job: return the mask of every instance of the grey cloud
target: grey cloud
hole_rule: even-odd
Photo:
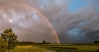
[[[91,42],[95,40],[99,40],[97,37],[99,36],[99,35],[90,35],[90,34],[99,34],[97,33],[98,32],[98,30],[99,29],[98,26],[99,26],[99,24],[98,24],[99,21],[98,19],[99,19],[99,10],[98,9],[99,7],[98,6],[99,6],[99,1],[98,0],[86,0],[87,6],[85,8],[81,8],[80,10],[74,13],[70,12],[69,8],[68,8],[68,3],[71,2],[70,0],[46,0],[46,1],[43,0],[41,1],[41,0],[8,0],[6,1],[6,0],[0,0],[0,6],[4,5],[4,4],[7,4],[7,3],[22,3],[30,6],[33,7],[38,10],[40,13],[42,13],[50,22],[52,25],[57,33],[61,43],[75,43],[75,42],[82,42],[82,43],[85,43],[85,42]],[[32,21],[31,18],[29,18],[28,16],[27,17],[25,16],[24,20],[23,18],[21,19],[21,18],[18,18],[18,21],[19,21],[19,25],[16,25],[16,23],[18,24],[16,21],[15,24],[13,25],[13,27],[16,30],[17,33],[19,32],[17,31],[18,29],[17,29],[17,26],[19,28],[20,27],[20,29],[22,29],[22,30],[20,30],[20,32],[21,34],[25,34],[25,33],[21,33],[21,31],[23,31],[26,32],[26,34],[30,33],[30,34],[33,34],[30,32],[29,31],[32,31],[31,28],[34,28],[34,29],[36,28],[40,30],[36,30],[33,32],[35,34],[35,33],[38,34],[38,33],[37,33],[38,31],[46,32],[46,28],[50,30],[48,30],[47,33],[44,34],[50,34],[50,32],[52,32],[52,29],[49,29],[49,27],[47,27],[45,28],[45,26],[44,26],[46,24],[44,20],[38,27],[38,24],[35,22],[35,20]],[[74,36],[68,33],[68,31],[76,28],[79,28],[81,30],[81,33],[80,32],[78,36],[74,37],[75,35]],[[28,39],[27,35],[24,35],[24,39],[30,40],[30,39]],[[31,25],[31,22],[33,22],[34,24],[37,24],[33,26]],[[15,13],[15,14],[22,15],[21,12],[20,13]],[[0,20],[2,19],[2,21],[5,21],[5,19],[2,18],[0,18]],[[41,27],[39,27],[42,23],[45,23],[44,25],[41,26]],[[30,21],[30,24],[27,24],[27,22],[26,21]],[[21,27],[19,25],[22,25],[22,24],[26,26]],[[10,10],[11,14],[14,14],[14,13],[12,13],[13,11],[11,12]],[[41,40],[37,39],[37,41],[41,41]],[[21,11],[25,13],[23,9],[22,9],[23,11]],[[25,22],[25,24],[23,24],[22,22]],[[4,24],[2,26],[7,26]],[[31,35],[28,36],[32,38]],[[30,28],[26,28],[26,27],[30,27]],[[41,30],[40,29],[43,29],[44,31]],[[8,25],[9,23],[6,22]],[[4,12],[4,13],[7,13],[7,12]],[[0,24],[2,24],[0,21]],[[25,30],[28,30],[28,31],[25,31]],[[33,36],[36,36],[36,35],[33,35]],[[38,36],[38,37],[41,37],[41,36]],[[21,35],[23,37],[23,35]],[[45,38],[46,40],[47,38]],[[28,14],[29,15],[30,13]],[[23,16],[24,16],[24,13]],[[14,17],[15,15],[13,16]],[[36,18],[33,18],[36,19]],[[9,15],[10,16],[10,14]],[[29,25],[27,26],[27,25]],[[34,28],[34,27],[36,27]],[[95,30],[97,30],[95,31]],[[48,32],[49,31],[49,33]],[[93,40],[91,41],[91,40]],[[97,1],[97,2],[96,2]],[[28,9],[28,8],[27,8]],[[2,11],[2,10],[1,11]],[[8,10],[9,11],[9,10]],[[19,11],[18,12],[19,12]],[[26,14],[27,14],[27,13]],[[2,15],[1,15],[2,16]],[[17,16],[17,15],[16,15]],[[18,16],[19,17],[19,16]],[[23,20],[23,21],[22,21]],[[22,23],[22,24],[21,23]],[[48,25],[47,26],[48,26]],[[44,26],[44,27],[43,26]],[[3,28],[3,27],[2,27]],[[26,28],[26,29],[25,28]],[[17,30],[16,29],[17,29]],[[21,37],[20,37],[21,38]],[[44,38],[44,37],[43,37]],[[35,39],[35,38],[34,38]],[[35,40],[36,41],[36,40]]]
[[[20,41],[27,41],[42,42],[43,40],[47,40],[45,41],[53,43],[58,43],[58,41],[56,35],[54,31],[50,25],[44,18],[44,17],[40,15],[40,14],[36,12],[32,9],[31,8],[27,8],[27,6],[20,5],[16,3],[17,4],[8,4],[0,7],[5,13],[2,13],[4,14],[0,16],[2,16],[0,20],[1,24],[1,26],[0,27],[4,29],[0,29],[0,31],[2,31],[6,28],[12,27],[15,33],[17,34],[19,42]],[[11,23],[9,20],[9,19],[13,21]],[[29,12],[31,13],[28,13]],[[7,16],[4,16],[5,15]]]

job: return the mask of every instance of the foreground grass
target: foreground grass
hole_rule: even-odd
[[[16,48],[6,52],[45,52],[49,51],[49,52],[51,51],[43,48],[39,48],[35,46],[31,46],[27,45],[29,46],[17,46]]]
[[[79,44],[80,45],[76,44],[77,45],[73,44],[40,44],[42,45],[36,44],[38,45],[34,45],[22,46],[17,46],[16,48],[9,51],[7,52],[99,52],[99,45],[93,44],[95,45],[91,45],[87,44],[89,45]]]
[[[59,44],[61,45],[53,44],[48,44],[50,45],[47,44],[42,46],[43,48],[43,46],[49,49],[54,50],[57,52],[99,52],[99,45],[88,45],[90,44],[86,45],[80,45],[76,44],[78,45],[70,44]]]

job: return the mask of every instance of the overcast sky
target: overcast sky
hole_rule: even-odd
[[[0,32],[1,32],[6,28],[11,27],[15,30],[14,31],[18,36],[18,40],[22,41],[24,40],[37,42],[41,42],[42,40],[46,40],[46,41],[54,43],[58,43],[58,41],[57,37],[58,36],[59,39],[61,43],[91,43],[95,41],[95,40],[99,40],[99,9],[99,1],[97,0],[0,0]],[[57,36],[55,35],[57,34]]]

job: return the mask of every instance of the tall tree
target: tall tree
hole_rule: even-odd
[[[14,33],[12,29],[13,28],[9,28],[5,30],[3,31],[5,32],[1,33],[1,36],[3,40],[8,42],[8,47],[7,48],[8,50],[11,49],[15,48],[17,44],[17,37]]]

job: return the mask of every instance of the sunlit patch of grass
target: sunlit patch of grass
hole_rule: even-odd
[[[43,48],[39,48],[35,46],[17,46],[16,48],[9,51],[7,52],[42,52],[51,51]]]

